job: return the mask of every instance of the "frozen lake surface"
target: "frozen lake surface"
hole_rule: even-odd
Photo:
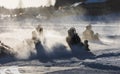
[[[0,40],[7,45],[15,49],[13,50],[19,54],[16,56],[15,57],[19,60],[14,59],[13,57],[9,56],[0,57],[0,72],[4,70],[5,69],[14,68],[15,70],[20,72],[20,74],[64,74],[89,74],[119,74],[120,72],[120,48],[119,44],[120,46],[119,40],[120,42],[120,27],[119,22],[113,23],[99,23],[92,24],[92,29],[93,29],[95,33],[99,33],[100,35],[100,39],[102,43],[96,42],[89,42],[90,48],[92,53],[96,55],[96,57],[92,59],[87,58],[83,60],[83,59],[76,57],[71,57],[64,59],[64,57],[60,58],[53,59],[52,61],[45,62],[41,62],[38,58],[30,59],[28,58],[31,56],[31,52],[35,53],[33,44],[29,45],[26,44],[26,40],[28,40],[32,38],[31,32],[35,29],[36,25],[40,24],[43,26],[44,30],[44,35],[46,39],[47,43],[44,45],[46,52],[50,54],[50,56],[55,56],[61,54],[63,55],[69,52],[71,52],[65,41],[65,39],[67,35],[67,30],[71,27],[75,27],[80,37],[82,37],[82,33],[85,29],[85,25],[86,27],[88,24],[88,22],[73,24],[51,23],[47,23],[33,22],[34,23],[28,22],[22,22],[22,23],[14,21],[9,21],[11,22],[1,22],[0,27]],[[62,49],[61,46],[56,48],[60,49],[58,53],[56,50],[58,50],[55,48],[53,49],[54,46],[59,46],[59,44],[65,45],[67,48],[62,52],[61,53]]]

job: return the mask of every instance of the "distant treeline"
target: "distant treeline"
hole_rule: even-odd
[[[77,7],[73,7],[72,9],[74,8],[76,10],[78,9],[79,11],[79,8],[82,8],[86,10],[87,12],[87,14],[94,15],[104,14],[112,12],[118,12],[120,11],[119,6],[120,8],[120,0],[107,0],[104,2],[98,3],[100,2],[96,3],[90,3],[86,4],[84,3],[86,0],[57,0],[57,1],[54,7],[43,7],[45,8],[41,7],[37,7],[23,8],[9,9],[2,7],[0,7],[0,14],[12,14],[10,15],[22,13],[29,15],[35,16],[39,14],[40,13],[44,15],[48,14],[47,15],[49,16],[54,13],[54,11],[62,9],[64,10],[68,9],[67,10],[71,9],[70,5],[71,5],[78,2],[83,2],[83,3],[78,6]],[[78,13],[81,11],[77,12]]]

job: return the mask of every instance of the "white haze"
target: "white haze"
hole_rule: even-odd
[[[3,6],[7,8],[12,9],[22,7],[24,8],[29,7],[39,7],[42,6],[40,7],[54,6],[56,2],[56,0],[21,0],[21,3],[20,0],[11,0],[13,1],[9,0],[0,0],[0,6]],[[19,4],[19,2],[20,2],[20,3]]]
[[[30,54],[35,54],[37,53],[35,49],[35,46],[32,40],[31,41],[32,34],[31,36],[31,32],[36,29],[33,29],[36,27],[30,26],[32,27],[28,26],[31,28],[22,29],[21,27],[11,28],[13,27],[8,27],[7,31],[8,29],[11,31],[1,33],[0,36],[1,41],[5,44],[8,45],[14,49],[14,51],[12,49],[12,53],[13,52],[17,53],[16,58],[22,59],[26,59],[30,57],[32,55]],[[88,24],[84,24],[84,26],[81,25],[83,24],[79,24],[79,26],[74,24],[68,24],[70,25],[66,28],[63,28],[67,26],[63,25],[59,26],[59,28],[53,25],[49,25],[48,27],[43,25],[44,29],[44,33],[43,35],[44,39],[40,40],[42,41],[42,45],[43,45],[47,53],[51,53],[56,54],[52,52],[54,51],[53,47],[57,46],[62,45],[66,47],[65,50],[70,51],[70,49],[67,44],[65,39],[67,35],[67,30],[71,27],[73,26],[76,27],[78,33],[80,37],[82,37],[82,33],[85,29],[85,26]],[[112,39],[106,36],[113,35],[120,35],[119,31],[118,33],[119,26],[115,25],[112,27],[108,26],[106,26],[106,24],[105,23],[100,26],[98,25],[102,23],[97,23],[99,24],[93,25],[93,29],[94,31],[99,33],[100,35],[100,40],[105,44],[95,43],[91,43],[90,41],[89,45],[90,43],[90,49],[93,51],[98,50],[102,49],[101,50],[113,48],[119,48],[119,44],[120,44],[118,40],[120,40],[115,38]],[[107,27],[111,27],[109,29],[109,30],[103,29]],[[54,29],[52,29],[52,26],[54,26]],[[60,30],[55,30],[55,28],[58,29]]]
[[[36,30],[33,28],[27,29],[23,29],[15,27],[17,28],[15,29],[10,28],[8,29],[13,31],[2,33],[0,34],[0,38],[3,43],[9,46],[15,50],[10,50],[11,52],[16,53],[18,54],[14,57],[21,59],[26,59],[30,57],[32,52],[34,54],[38,53],[36,52],[34,43],[31,39],[32,35],[32,31]],[[65,37],[67,36],[62,36],[62,34],[60,34],[60,33],[53,30],[44,30],[44,37],[43,35],[44,39],[40,41],[42,42],[42,43],[45,48],[45,49],[48,53],[53,51],[52,48],[58,44],[62,44],[66,46],[67,47],[68,47],[66,42],[65,41]]]
[[[60,50],[60,54],[63,54],[62,50],[58,47],[61,46],[66,47],[63,49],[68,50],[65,52],[69,52],[70,50],[69,46],[67,44],[65,39],[67,35],[67,30],[71,27],[75,27],[77,31],[77,32],[82,39],[82,33],[85,29],[86,26],[92,22],[89,22],[81,20],[81,17],[77,18],[77,16],[68,16],[70,17],[58,18],[52,18],[51,20],[43,21],[42,23],[40,22],[35,21],[35,19],[31,19],[23,22],[24,21],[11,21],[13,20],[8,21],[6,20],[5,22],[1,23],[0,28],[4,31],[0,33],[0,40],[5,44],[9,46],[15,50],[9,50],[18,54],[14,57],[21,59],[28,59],[31,55],[32,54],[36,55],[37,53],[35,49],[35,46],[32,40],[31,41],[32,34],[31,34],[34,29],[35,31],[35,27],[39,24],[41,24],[42,25],[44,29],[43,38],[41,40],[42,44],[45,49],[46,53],[51,54],[58,54],[53,52],[59,50]],[[90,48],[92,51],[101,50],[117,48],[117,49],[120,48],[120,42],[119,44],[120,38],[120,28],[119,21],[118,21],[111,23],[97,22],[91,25],[93,26],[92,28],[95,33],[99,33],[100,37],[101,43],[97,42],[93,43],[94,42],[89,42]],[[55,47],[56,49],[53,48]],[[75,20],[76,19],[78,20]],[[81,21],[78,21],[79,20]],[[51,22],[53,23],[50,23]],[[69,24],[66,24],[67,23]],[[73,24],[70,24],[71,23]],[[114,37],[111,37],[112,36]]]

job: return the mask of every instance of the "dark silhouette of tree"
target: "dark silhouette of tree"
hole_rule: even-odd
[[[107,3],[109,7],[113,10],[119,10],[120,2],[120,0],[107,0]]]

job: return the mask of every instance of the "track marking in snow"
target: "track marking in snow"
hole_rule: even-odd
[[[9,67],[10,66],[6,66],[4,67],[0,67],[0,74],[5,74],[7,71],[7,73],[18,74],[42,74],[52,72],[65,70],[78,69],[81,67],[51,67],[37,66],[20,66],[22,67],[17,66],[13,66]]]

